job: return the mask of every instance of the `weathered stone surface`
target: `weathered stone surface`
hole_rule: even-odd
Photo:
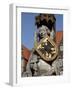
[[[63,72],[63,60],[62,59],[59,59],[55,60],[52,64],[52,68],[53,66],[55,73],[56,71],[56,75],[61,75]]]
[[[55,19],[54,15],[43,15],[45,14],[41,15],[43,14],[40,15],[36,17],[36,22],[35,24],[37,25],[37,29],[38,29],[36,33],[35,34],[35,44],[34,48],[38,54],[34,53],[32,53],[28,61],[26,68],[26,70],[24,70],[24,65],[25,67],[24,62],[24,61],[23,59],[21,63],[22,63],[21,67],[22,65],[21,69],[22,67],[21,71],[22,70],[21,72],[23,72],[22,75],[24,77],[40,76],[45,76],[58,75],[62,75],[63,73],[63,39],[61,42],[57,42],[59,43],[58,48],[55,42],[55,36],[56,38],[55,30],[56,32],[55,27],[55,23],[56,19]],[[44,39],[47,35],[49,38]],[[52,58],[55,54],[55,56],[52,60]],[[43,17],[43,20],[41,20],[42,18],[40,17]],[[51,64],[48,62],[51,61]],[[50,43],[50,44],[48,43],[49,41]],[[51,43],[52,45],[52,46],[50,45]],[[38,48],[37,46],[38,44]],[[47,58],[44,58],[45,57]]]
[[[36,54],[32,53],[29,60],[27,65],[26,70],[27,71],[23,72],[23,77],[27,77],[38,76],[47,76],[58,75],[62,75],[63,73],[63,60],[62,59],[58,59],[58,58],[52,62],[52,65],[50,65],[50,64],[46,62]]]

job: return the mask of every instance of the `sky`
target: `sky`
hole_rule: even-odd
[[[34,32],[36,31],[35,20],[35,16],[39,15],[36,13],[28,13],[22,12],[21,15],[21,41],[22,45],[23,45],[29,49],[31,50],[33,48],[34,44]],[[63,29],[63,15],[61,14],[57,14],[55,15],[56,19],[56,31],[62,31]]]

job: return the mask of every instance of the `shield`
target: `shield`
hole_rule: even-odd
[[[48,36],[47,36],[43,38],[37,45],[35,49],[37,52],[41,57],[42,58],[47,61],[51,61],[55,59],[57,56],[58,52],[58,48],[53,40]]]

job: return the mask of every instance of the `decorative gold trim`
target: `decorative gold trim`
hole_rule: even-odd
[[[47,61],[51,61],[55,59],[58,53],[58,48],[55,43],[49,36],[45,36],[37,45],[37,47],[35,49],[37,52],[41,57],[42,58]],[[48,58],[47,58],[44,56],[43,55],[41,51],[39,50],[38,49],[41,44],[41,43],[46,42],[46,39],[50,42],[52,46],[54,46],[56,53],[52,56],[54,57]]]

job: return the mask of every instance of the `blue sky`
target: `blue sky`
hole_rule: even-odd
[[[25,46],[30,49],[32,49],[34,45],[34,32],[36,31],[35,20],[35,16],[39,14],[35,13],[26,13],[22,12],[21,15],[21,43]],[[63,15],[59,14],[57,14],[55,15],[56,19],[56,31],[62,31],[63,29]]]

